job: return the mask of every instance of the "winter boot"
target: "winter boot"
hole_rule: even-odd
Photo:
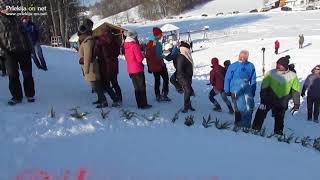
[[[160,102],[161,100],[161,96],[159,95],[156,96],[156,101]]]
[[[35,101],[34,97],[27,97],[27,101],[30,103],[36,102]]]
[[[222,111],[221,107],[216,106],[212,109],[217,112],[222,112]]]
[[[176,89],[179,94],[183,94],[183,92],[184,92],[182,88],[177,88],[179,89]]]
[[[12,99],[8,101],[8,105],[13,106],[22,102],[21,100],[17,100],[13,98]]]
[[[147,104],[147,105],[140,107],[138,108],[141,109],[148,109],[152,108],[152,105]]]
[[[168,102],[172,100],[166,95],[164,95],[161,97],[161,101],[168,101]]]
[[[103,108],[108,107],[108,103],[106,102],[102,102],[104,103],[100,103],[100,104],[95,107],[97,108]]]
[[[191,103],[189,106],[189,110],[193,111],[197,111],[192,107]]]
[[[112,103],[112,107],[120,107],[121,105],[119,101],[114,102]]]

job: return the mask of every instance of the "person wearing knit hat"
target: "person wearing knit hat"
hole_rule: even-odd
[[[229,95],[231,95],[234,106],[235,114],[234,113],[235,121],[235,126],[240,127],[251,128],[251,121],[254,108],[254,99],[256,88],[256,73],[254,64],[248,61],[249,57],[249,51],[243,50],[239,53],[238,61],[234,63],[229,66],[225,77],[224,86],[224,91]]]
[[[269,111],[272,110],[275,119],[274,132],[276,134],[282,135],[284,127],[284,119],[285,113],[288,108],[289,99],[293,98],[294,106],[291,110],[292,116],[299,110],[300,102],[300,87],[299,80],[296,74],[288,69],[289,67],[289,62],[290,56],[281,57],[277,62],[277,67],[266,73],[261,85],[261,89],[260,96],[261,100],[260,105],[256,113],[252,127],[253,129],[257,130],[261,130],[264,121]]]
[[[19,69],[21,70],[23,75],[23,79],[24,93],[27,98],[27,101],[31,103],[35,101],[34,97],[35,95],[34,80],[32,74],[32,67],[31,54],[33,50],[32,48],[32,44],[26,32],[21,23],[20,19],[15,16],[10,16],[4,15],[6,14],[0,13],[0,43],[1,51],[3,52],[5,60],[5,66],[6,66],[9,78],[9,89],[11,93],[12,97],[8,102],[9,105],[15,105],[22,102],[23,98],[23,93],[21,83],[19,77]],[[6,5],[10,5],[10,1],[1,1],[1,9]]]
[[[148,68],[148,73],[153,73],[155,81],[154,86],[154,90],[157,102],[164,101],[170,101],[172,100],[168,97],[169,89],[169,77],[166,65],[163,59],[165,58],[163,53],[163,49],[162,42],[161,44],[160,40],[162,37],[162,32],[160,28],[156,27],[154,27],[152,31],[153,35],[150,36],[148,41],[146,45],[146,56]],[[160,94],[160,89],[161,79],[162,77],[163,83],[162,91]]]
[[[192,107],[191,100],[191,96],[194,96],[194,91],[192,87],[193,68],[194,64],[193,63],[193,59],[191,53],[190,46],[185,47],[186,44],[182,43],[180,43],[180,53],[177,59],[177,78],[183,89],[184,95],[184,106],[182,112],[186,114],[189,110],[194,111],[196,110]]]
[[[148,109],[152,107],[152,105],[149,105],[147,101],[146,88],[145,76],[144,71],[144,67],[143,63],[144,57],[141,51],[141,49],[138,41],[137,40],[137,34],[134,30],[129,30],[127,33],[124,45],[124,53],[127,65],[127,70],[133,84],[135,95],[137,105],[139,109]]]
[[[312,70],[312,73],[307,77],[304,83],[301,94],[302,97],[306,97],[304,96],[307,95],[307,116],[308,121],[312,121],[312,119],[315,123],[319,123],[319,119],[320,101],[320,65],[316,65]]]
[[[222,110],[220,105],[216,99],[214,97],[219,94],[227,106],[230,114],[233,114],[234,112],[233,108],[231,104],[223,90],[224,86],[225,72],[226,74],[225,68],[220,65],[219,66],[219,62],[218,58],[214,57],[211,61],[212,66],[211,67],[212,69],[210,73],[210,83],[212,86],[213,87],[209,94],[209,99],[212,103],[214,106],[213,110],[219,112],[223,111]]]

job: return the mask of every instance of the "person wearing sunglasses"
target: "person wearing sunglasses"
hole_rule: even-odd
[[[311,74],[307,77],[303,86],[301,96],[304,97],[305,95],[306,90],[307,92],[307,106],[308,116],[308,120],[311,121],[313,120],[314,122],[319,123],[318,116],[319,118],[320,100],[320,65],[318,65],[314,67]]]

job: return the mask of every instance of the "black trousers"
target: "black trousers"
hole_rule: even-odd
[[[274,133],[282,135],[283,134],[284,124],[284,119],[286,108],[279,106],[267,106],[266,109],[262,109],[259,107],[256,113],[252,126],[253,129],[257,130],[261,130],[262,126],[267,115],[271,108],[274,114],[275,123],[274,126]]]
[[[319,115],[320,103],[320,98],[317,98],[309,96],[307,98],[307,106],[308,116],[308,120],[311,120],[313,116],[313,118],[314,120],[318,120]]]
[[[144,72],[138,72],[140,73],[130,74],[130,77],[132,81],[135,91],[135,95],[136,101],[138,108],[140,108],[144,107],[148,104],[147,101],[146,90],[145,77]]]
[[[276,48],[275,49],[275,54],[278,54],[278,50],[280,49]]]
[[[192,80],[189,81],[185,80],[187,81],[183,81],[182,86],[184,93],[184,108],[186,109],[190,107],[191,105],[191,97],[194,93],[192,86]]]
[[[6,75],[7,73],[5,63],[5,58],[0,56],[0,59],[1,63],[0,61],[1,67],[0,65],[1,69],[0,70],[2,71],[3,75]]]
[[[94,81],[90,82],[92,89],[96,92],[99,103],[106,103],[107,101],[107,100],[104,94],[102,82],[100,80],[98,81]]]
[[[115,75],[111,76],[110,80],[111,86],[114,91],[116,95],[118,100],[121,101],[122,101],[122,92],[118,82],[118,77],[116,73]]]
[[[176,75],[176,73],[177,75],[176,70],[170,78],[170,81],[174,86],[176,89],[177,90],[183,89],[182,88],[182,87],[178,81]]]
[[[154,73],[155,82],[154,89],[156,97],[159,97],[161,95],[160,92],[160,83],[161,85],[160,78],[164,79],[163,80],[163,82],[162,95],[167,96],[169,91],[169,76],[167,70],[168,69],[164,66],[160,72],[154,72],[153,75]]]
[[[13,99],[21,101],[23,97],[22,89],[21,84],[19,78],[19,68],[21,69],[23,76],[23,84],[25,95],[25,96],[30,97],[34,97],[35,94],[34,81],[32,74],[32,67],[31,54],[27,53],[15,53],[6,56],[6,62],[5,64],[9,78],[9,88]]]

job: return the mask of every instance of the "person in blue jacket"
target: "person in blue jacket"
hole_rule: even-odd
[[[29,17],[25,16],[21,18],[22,19],[24,27],[32,43],[33,47],[34,50],[32,54],[32,58],[34,61],[34,62],[38,68],[39,69],[43,69],[41,70],[47,71],[47,67],[43,54],[39,41],[39,37],[40,37],[39,31],[35,24],[33,23]]]
[[[250,128],[251,124],[252,115],[254,108],[254,99],[256,88],[256,74],[254,65],[250,62],[248,62],[249,54],[248,50],[241,50],[238,61],[230,65],[227,71],[225,78],[224,86],[224,90],[227,94],[231,95],[235,108],[235,126],[239,127],[243,127]]]

